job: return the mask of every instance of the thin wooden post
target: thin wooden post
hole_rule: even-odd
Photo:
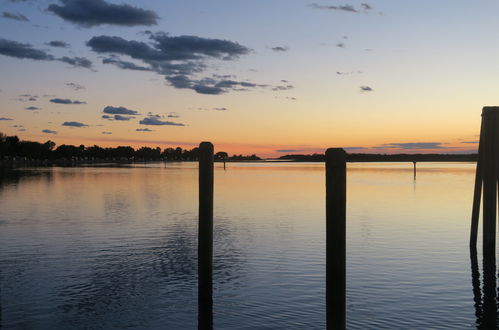
[[[416,161],[413,161],[413,165],[414,179],[416,179]]]
[[[478,156],[476,167],[474,194],[472,210],[472,219],[470,235],[470,248],[476,250],[478,230],[479,219],[481,199],[483,178],[482,169],[483,157],[484,135],[484,121],[482,117],[479,143]]]
[[[345,329],[346,325],[346,154],[344,150],[340,148],[331,148],[326,151],[326,299],[327,329]]]
[[[213,154],[214,148],[212,143],[208,142],[202,142],[199,146],[199,225],[198,248],[198,329],[213,329],[213,300],[212,295],[213,287],[212,283],[213,255],[213,204],[214,182],[214,158]]]

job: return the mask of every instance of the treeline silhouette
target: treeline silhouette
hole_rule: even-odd
[[[0,160],[6,161],[13,160],[51,160],[96,161],[191,161],[198,160],[198,148],[196,147],[189,150],[179,147],[162,149],[159,147],[154,148],[148,147],[141,147],[137,149],[127,146],[109,147],[105,148],[95,145],[88,147],[81,145],[77,146],[71,145],[61,145],[57,147],[53,141],[48,141],[44,143],[29,141],[22,141],[16,136],[7,136],[0,132]],[[220,151],[215,154],[215,160],[226,161],[261,160],[258,156],[254,155],[247,156],[241,155],[234,155],[230,157],[226,152]]]
[[[448,161],[476,161],[478,158],[478,154],[403,154],[376,154],[356,153],[347,154],[347,162],[410,162],[417,161],[415,162]],[[297,154],[295,155],[289,155],[281,156],[278,160],[284,160],[302,162],[325,162],[325,154],[315,154],[307,155]]]

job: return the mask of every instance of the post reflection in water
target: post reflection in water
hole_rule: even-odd
[[[499,325],[498,319],[499,297],[496,290],[497,286],[496,281],[496,263],[495,258],[484,258],[483,263],[483,284],[482,289],[480,288],[481,282],[476,248],[472,247],[470,251],[471,266],[474,301],[476,320],[476,325],[478,329],[496,329]]]

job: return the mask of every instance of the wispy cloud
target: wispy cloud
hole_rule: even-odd
[[[279,52],[285,52],[289,50],[290,49],[286,46],[277,46],[270,48],[274,51]]]
[[[1,16],[3,18],[10,19],[18,21],[28,22],[29,20],[27,17],[19,13],[6,12],[4,11]]]
[[[360,86],[360,91],[363,92],[370,92],[374,91],[370,86],[364,85],[365,86]]]
[[[315,9],[323,10],[342,11],[352,13],[363,13],[361,12],[367,13],[373,10],[372,6],[366,3],[361,3],[360,8],[356,8],[352,5],[347,4],[341,5],[321,5],[316,3],[312,3],[308,5],[308,6]]]
[[[34,111],[43,109],[35,106],[29,106],[31,107],[26,107],[25,110]]]
[[[389,143],[374,147],[374,148],[379,149],[406,149],[410,150],[417,149],[439,149],[448,148],[443,145],[443,143],[439,142],[415,142],[413,143]]]
[[[62,62],[78,67],[91,68],[92,62],[86,58],[80,57],[69,57],[65,56],[60,58],[57,58],[43,50],[38,49],[34,48],[31,44],[27,43],[21,43],[16,41],[0,38],[0,55],[12,57],[20,59],[29,59],[41,61],[58,61]]]
[[[84,86],[76,83],[66,83],[66,87],[67,86],[76,91],[78,91],[86,89]]]
[[[0,121],[12,121],[13,119],[5,117],[0,117]]]
[[[55,134],[53,135],[57,134],[57,131],[52,130],[48,129],[44,129],[43,128],[42,133],[51,134]]]
[[[185,124],[181,123],[174,122],[168,121],[163,120],[161,116],[159,115],[149,114],[147,118],[142,119],[139,123],[142,125],[161,126],[167,125],[168,126],[185,126]]]

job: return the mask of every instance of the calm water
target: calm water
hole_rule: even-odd
[[[197,329],[197,165],[193,163],[171,163],[117,168],[61,168],[20,170],[0,177],[0,291],[1,329]],[[450,329],[473,329],[480,320],[480,303],[475,304],[476,295],[481,294],[480,287],[473,286],[468,243],[475,164],[418,163],[417,181],[413,179],[412,164],[348,164],[347,251],[347,324],[350,329]],[[226,171],[217,165],[215,174],[214,281],[214,329],[325,329],[325,196],[323,164],[241,164],[229,164]],[[479,254],[480,275],[482,266]]]

